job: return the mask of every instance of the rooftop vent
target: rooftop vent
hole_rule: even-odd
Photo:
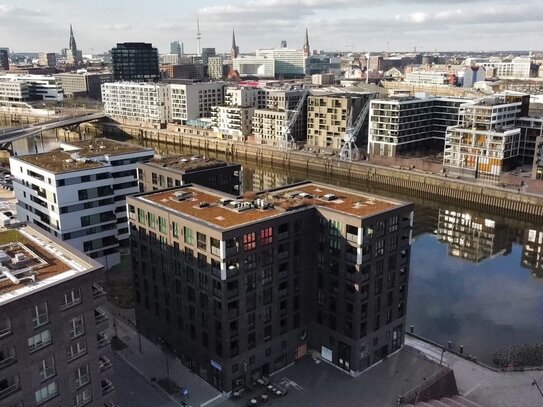
[[[174,192],[173,197],[174,200],[180,201],[184,201],[192,197],[192,194],[190,192],[182,191],[177,191],[179,192]]]
[[[225,205],[228,205],[231,201],[232,203],[232,199],[228,198],[222,198],[219,200],[220,204],[227,206]]]
[[[324,200],[329,201],[333,201],[337,199],[337,197],[333,194],[325,194],[323,197]]]
[[[209,206],[211,205],[207,202],[203,201],[199,203],[198,206],[200,208],[210,207]]]
[[[314,196],[308,193],[303,192],[298,195],[301,197],[307,199],[312,199],[313,197]]]

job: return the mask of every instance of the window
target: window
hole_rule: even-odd
[[[176,222],[172,222],[172,233],[174,238],[179,238],[179,226]]]
[[[36,404],[40,404],[54,397],[58,394],[57,383],[58,382],[54,381],[43,387],[35,392],[35,398]]]
[[[243,239],[244,245],[244,250],[247,251],[254,250],[256,247],[256,235],[253,231],[253,233],[249,233],[244,235]]]
[[[83,315],[79,315],[71,319],[70,324],[70,338],[73,339],[79,336],[84,334],[84,326]]]
[[[91,389],[92,388],[88,387],[84,389],[83,389],[79,392],[76,393],[75,407],[85,404],[89,401],[90,401],[92,397]]]
[[[389,231],[392,232],[397,231],[398,229],[398,224],[399,220],[398,216],[394,216],[389,219]]]
[[[51,342],[51,334],[49,329],[46,330],[29,338],[28,337],[28,342],[29,352],[33,352],[46,346],[50,344]]]
[[[90,381],[89,369],[87,364],[84,365],[79,367],[75,370],[75,381],[77,388],[81,387],[89,383]]]
[[[264,229],[263,228],[260,232],[260,237],[261,245],[268,245],[272,243],[273,241],[273,230],[272,226]]]
[[[159,231],[162,233],[167,233],[167,228],[166,219],[162,217],[159,216],[158,218],[159,224]]]
[[[329,225],[329,233],[332,237],[333,236],[339,237],[340,235],[341,227],[341,223],[338,221],[330,220]]]
[[[64,302],[61,306],[62,311],[63,310],[72,307],[80,303],[81,303],[81,290],[79,289],[71,289],[73,290],[66,291],[64,294]]]
[[[220,256],[220,240],[219,240],[212,237],[210,239],[211,253],[216,256]]]
[[[51,356],[41,361],[39,368],[39,372],[41,380],[42,381],[44,381],[50,378],[55,375],[55,367],[54,358],[55,357]]]
[[[138,215],[138,219],[139,223],[144,224],[146,223],[146,215],[145,211],[139,208],[137,209]]]
[[[187,244],[193,244],[193,231],[185,226],[184,229],[184,242]]]
[[[33,328],[37,328],[49,322],[48,316],[47,303],[45,302],[43,303],[35,306],[32,310],[32,314]]]
[[[79,341],[74,343],[67,347],[67,360],[70,361],[75,359],[87,353],[86,343],[83,339]]]
[[[206,237],[206,235],[199,232],[197,232],[197,248],[202,250],[206,250],[207,235]]]
[[[149,212],[147,215],[148,224],[149,228],[156,229],[156,215],[152,213]]]

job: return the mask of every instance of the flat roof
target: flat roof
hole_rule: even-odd
[[[56,174],[68,172],[79,171],[103,167],[103,163],[90,160],[82,160],[78,161],[71,158],[71,153],[60,150],[54,150],[44,153],[34,154],[15,157],[14,158],[43,169],[52,173]]]
[[[170,156],[166,157],[155,158],[144,164],[162,168],[166,168],[176,170],[185,173],[206,169],[225,167],[233,165],[233,163],[229,163],[212,158],[205,157],[185,156]]]
[[[313,207],[319,207],[337,211],[349,215],[362,218],[407,205],[405,202],[396,201],[354,191],[311,182],[307,182],[258,193],[247,193],[242,197],[237,198],[210,189],[194,186],[181,187],[164,191],[151,192],[139,195],[136,199],[186,215],[220,228],[227,229],[253,223],[282,215],[292,210],[305,209]],[[236,209],[231,203],[224,205],[221,199],[229,199],[236,202],[241,209]],[[176,196],[183,192],[187,194],[187,199],[179,200]],[[266,210],[258,206],[258,201],[266,206]]]
[[[124,143],[106,138],[94,138],[92,139],[72,142],[66,143],[62,143],[63,146],[71,147],[71,146],[75,147],[82,157],[93,157],[105,155],[111,156],[150,151],[154,151],[153,149],[139,146],[137,145]]]
[[[0,231],[0,262],[20,281],[17,285],[0,270],[0,306],[36,292],[50,287],[83,274],[100,269],[100,265],[85,255],[55,240],[33,227],[24,226],[17,229]],[[18,253],[23,255],[19,263],[14,260]]]

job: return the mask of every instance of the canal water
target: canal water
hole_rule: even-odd
[[[543,343],[543,225],[481,212],[474,208],[454,206],[445,202],[430,201],[382,190],[359,182],[351,184],[337,179],[327,179],[322,176],[311,176],[313,180],[326,182],[394,198],[415,202],[415,225],[408,302],[408,326],[412,324],[415,333],[444,345],[451,341],[455,350],[464,345],[464,352],[490,364],[493,353],[500,349],[513,345]],[[290,172],[284,168],[261,167],[249,162],[243,162],[244,190],[258,190],[280,186],[288,183],[307,179],[308,175],[301,172]],[[43,141],[33,140],[17,142],[15,149],[18,155],[56,148],[59,144],[54,138]],[[172,145],[145,143],[161,154],[198,154],[198,151],[186,151]],[[216,158],[225,158],[220,153]]]

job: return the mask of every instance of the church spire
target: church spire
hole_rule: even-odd
[[[232,33],[232,46],[230,52],[231,59],[234,59],[238,57],[239,53],[239,47],[236,45],[235,32],[233,28]]]
[[[77,50],[77,47],[75,39],[73,32],[72,24],[70,24],[70,32],[69,47],[72,51]]]
[[[305,35],[305,39],[303,47],[303,52],[305,57],[309,57],[311,53],[310,48],[308,36],[308,29],[306,25]]]

